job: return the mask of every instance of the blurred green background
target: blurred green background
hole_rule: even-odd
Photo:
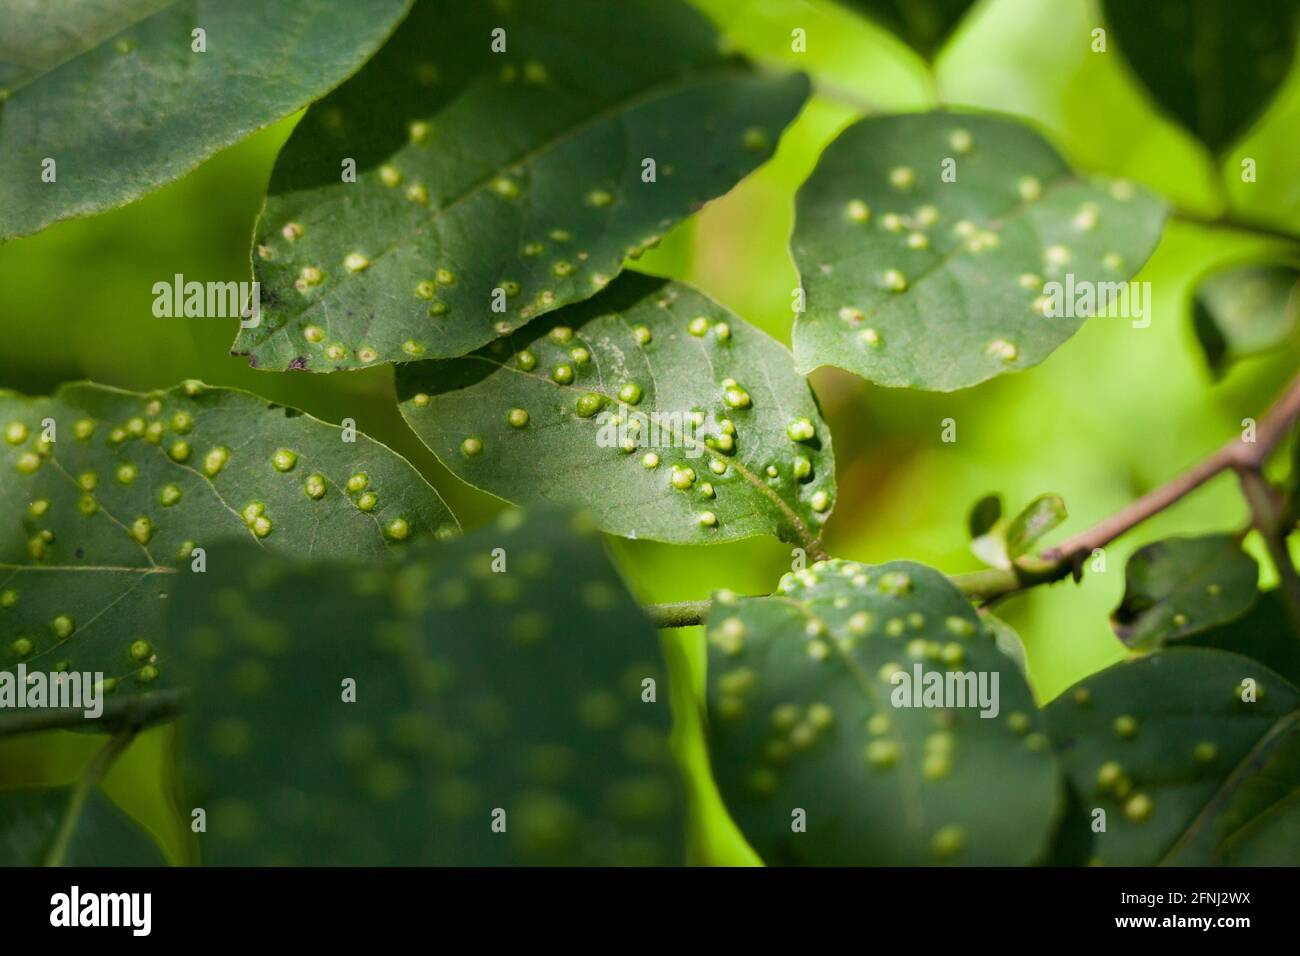
[[[1240,214],[1284,224],[1300,220],[1300,77],[1294,76],[1253,132],[1217,164],[1189,135],[1159,116],[1116,52],[1091,53],[1089,32],[1102,21],[1092,0],[983,0],[931,67],[894,37],[826,0],[694,0],[738,51],[778,68],[812,73],[820,91],[785,135],[775,160],[668,237],[636,267],[690,281],[788,345],[796,276],[787,252],[795,191],[838,131],[868,111],[908,111],[946,105],[1003,111],[1026,118],[1083,170],[1132,178],[1162,193],[1190,217],[1213,218],[1230,205]],[[1213,381],[1198,350],[1187,311],[1196,279],[1215,266],[1275,251],[1279,245],[1250,234],[1175,221],[1139,279],[1152,282],[1154,319],[1147,329],[1119,319],[1096,319],[1040,366],[959,393],[933,394],[882,389],[828,368],[812,377],[834,436],[840,495],[825,543],[834,555],[869,562],[908,557],[954,573],[978,567],[966,548],[965,511],[983,493],[999,490],[1014,509],[1046,490],[1063,494],[1071,515],[1060,535],[1080,531],[1187,466],[1239,431],[1243,417],[1258,415],[1294,371],[1296,345],[1238,365],[1222,381]],[[155,319],[151,286],[179,272],[192,281],[248,279],[250,238],[275,156],[296,116],[213,158],[186,178],[127,208],[0,246],[0,386],[36,395],[81,378],[132,389],[164,388],[186,378],[240,387],[336,422],[344,417],[406,456],[434,483],[468,529],[480,524],[504,505],[454,479],[412,435],[396,413],[390,368],[327,375],[258,373],[227,353],[235,331],[227,320]],[[1121,593],[1124,561],[1137,545],[1163,535],[1240,527],[1247,516],[1231,477],[1223,477],[1108,549],[1106,571],[1015,598],[999,610],[1024,638],[1039,702],[1125,654],[1106,622]],[[766,593],[791,563],[790,550],[774,540],[755,539],[712,548],[686,548],[612,539],[609,546],[633,590],[647,602],[703,598],[714,588]],[[167,804],[167,727],[139,739],[108,777],[108,792],[159,837],[174,860],[184,859],[185,834]],[[54,733],[0,742],[0,787],[72,780],[100,741],[85,735]],[[663,637],[678,676],[679,751],[698,771],[704,764],[698,715],[684,684],[702,687],[704,653],[699,628]],[[696,774],[695,859],[739,863],[751,859],[702,775]],[[1242,184],[1235,172],[1243,155],[1257,160],[1258,183]],[[807,53],[790,51],[792,28],[807,31]],[[940,442],[941,421],[957,421],[957,443]]]

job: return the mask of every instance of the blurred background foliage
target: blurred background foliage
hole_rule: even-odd
[[[773,161],[670,235],[635,267],[689,281],[788,345],[795,274],[788,253],[794,194],[836,133],[867,112],[922,110],[942,105],[1009,112],[1035,124],[1079,169],[1132,178],[1162,193],[1188,218],[1213,218],[1225,210],[1296,229],[1300,216],[1300,77],[1295,74],[1250,134],[1217,162],[1187,133],[1161,117],[1116,52],[1091,53],[1088,38],[1101,19],[1094,0],[981,0],[931,65],[887,32],[828,0],[692,0],[716,24],[734,49],[774,68],[805,70],[820,90],[787,132]],[[1239,431],[1243,417],[1258,415],[1294,371],[1297,344],[1237,365],[1216,383],[1196,344],[1188,309],[1195,282],[1209,270],[1280,249],[1279,243],[1241,232],[1175,220],[1139,279],[1152,282],[1154,315],[1149,328],[1134,328],[1128,320],[1097,318],[1039,367],[950,395],[883,389],[827,368],[812,379],[834,435],[840,495],[825,543],[834,555],[873,563],[907,557],[953,573],[978,567],[966,545],[965,512],[980,495],[999,490],[1014,510],[1044,491],[1063,494],[1071,515],[1059,536],[1079,531],[1175,474]],[[244,388],[335,422],[346,417],[417,464],[470,529],[504,506],[453,478],[405,427],[396,410],[390,368],[327,375],[261,373],[227,354],[234,332],[228,321],[154,318],[152,285],[177,273],[198,281],[248,279],[250,237],[277,151],[296,122],[296,116],[217,156],[187,177],[131,206],[87,220],[67,222],[0,248],[0,386],[36,395],[78,378],[138,390],[167,387],[187,377]],[[1163,535],[1238,528],[1247,518],[1234,481],[1225,475],[1108,549],[1106,571],[1016,597],[999,609],[1026,643],[1032,680],[1040,703],[1126,653],[1106,623],[1122,592],[1124,562],[1134,547]],[[772,539],[755,539],[706,549],[611,539],[610,548],[633,590],[645,601],[693,600],[724,586],[745,594],[769,592],[791,561],[790,549]],[[156,834],[174,860],[185,859],[185,830],[167,803],[169,727],[143,736],[109,774],[110,795]],[[100,741],[87,735],[56,733],[0,741],[0,787],[72,780]],[[751,858],[701,773],[696,774],[694,848],[701,861],[742,862]],[[699,628],[664,636],[676,674],[702,689],[704,653]],[[678,687],[680,752],[697,771],[704,766],[699,713]],[[1258,183],[1242,184],[1236,172],[1245,155],[1258,162]],[[792,28],[807,31],[807,53],[791,52]],[[957,442],[940,441],[941,422],[956,420]]]

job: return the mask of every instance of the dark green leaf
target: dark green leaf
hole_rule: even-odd
[[[967,522],[969,535],[973,540],[987,534],[995,528],[1002,518],[1003,504],[1001,496],[995,493],[980,498],[972,507],[969,513]]]
[[[1194,303],[1194,328],[1211,370],[1219,377],[1233,361],[1272,350],[1286,341],[1295,329],[1300,308],[1300,271],[1290,266],[1276,265],[1254,265],[1220,271],[1203,280],[1197,288]]]
[[[1279,90],[1294,59],[1300,9],[1293,0],[1253,0],[1247,4],[1227,0],[1141,0],[1103,0],[1106,20],[1124,57],[1162,109],[1203,140],[1217,154],[1241,137]]]
[[[831,364],[883,385],[951,391],[1039,363],[1075,332],[1103,299],[1128,309],[1132,321],[1151,320],[1139,286],[1123,285],[1148,258],[1160,238],[1166,209],[1160,200],[1125,182],[1099,183],[1078,177],[1037,133],[1016,121],[996,116],[935,113],[872,117],[851,126],[825,150],[814,173],[798,192],[793,252],[807,297],[806,310],[795,319],[795,361],[801,372]],[[957,181],[943,182],[944,163],[953,161]]]
[[[186,817],[197,807],[207,812],[200,854],[209,865],[681,863],[684,845],[682,805],[668,744],[670,705],[655,633],[612,569],[590,524],[556,516],[522,518],[513,511],[502,522],[447,544],[417,545],[387,568],[286,560],[247,547],[214,551],[209,575],[188,577],[172,609],[177,665],[192,685],[191,714],[182,727]],[[497,809],[505,811],[505,833],[491,829]],[[355,703],[343,700],[347,679],[355,680]]]
[[[21,0],[0,5],[0,240],[31,233],[59,220],[88,215],[130,202],[190,171],[209,156],[305,106],[355,71],[383,42],[409,7],[410,0],[371,0],[346,4],[321,0],[227,0],[198,6],[178,0]],[[194,52],[196,28],[205,31],[206,52]],[[46,159],[54,160],[55,181],[42,180]]]
[[[1258,661],[1285,678],[1294,685],[1300,686],[1300,641],[1294,631],[1276,589],[1260,592],[1253,606],[1242,616],[1189,637],[1180,642],[1180,646],[1214,648],[1234,652]]]
[[[1093,860],[1108,865],[1146,866],[1160,863],[1205,864],[1220,863],[1300,863],[1300,844],[1294,840],[1296,795],[1300,792],[1300,693],[1272,671],[1240,655],[1199,648],[1177,648],[1118,664],[1077,684],[1044,709],[1046,723],[1062,761],[1090,816],[1105,810],[1105,831],[1094,833]],[[1243,681],[1254,681],[1255,701],[1244,700]]]
[[[1253,603],[1257,591],[1258,569],[1254,559],[1242,551],[1238,537],[1226,534],[1195,537],[1176,537],[1148,544],[1131,555],[1125,569],[1125,594],[1110,619],[1116,634],[1131,647],[1145,650],[1230,621],[1244,613]]]
[[[547,501],[593,510],[603,530],[622,535],[681,543],[709,543],[767,533],[810,547],[834,504],[835,480],[831,438],[811,392],[783,346],[688,286],[628,273],[600,295],[534,323],[512,337],[462,359],[403,366],[397,383],[403,414],[419,436],[450,469],[465,480],[513,502]]]
[[[1041,859],[1050,845],[1061,801],[1061,784],[1029,690],[1014,664],[995,647],[970,602],[938,571],[905,561],[870,567],[832,560],[783,578],[777,595],[758,599],[718,594],[708,620],[710,749],[714,773],[727,807],[751,844],[770,864],[1026,864]],[[897,674],[913,677],[917,669],[942,683],[963,673],[985,682],[982,702],[996,701],[984,718],[974,687],[964,706],[952,697],[930,707],[899,706],[909,687],[890,679]],[[795,832],[799,811],[806,813],[806,832]]]
[[[881,23],[927,58],[933,58],[964,16],[974,4],[976,0],[841,0],[849,7]]]
[[[166,862],[156,843],[143,829],[119,809],[99,790],[90,792],[78,818],[75,830],[64,852],[62,863],[68,866],[165,866]],[[39,866],[44,864],[64,816],[72,791],[71,787],[0,790],[0,866]]]
[[[339,428],[242,392],[190,383],[172,390],[144,395],[86,384],[63,387],[53,398],[28,398],[0,391],[0,528],[0,674],[24,665],[28,671],[102,672],[112,701],[171,686],[162,611],[179,575],[191,575],[191,549],[233,537],[257,542],[266,551],[307,555],[376,557],[403,541],[456,532],[455,520],[436,493],[403,458],[362,435],[351,444]],[[354,475],[364,476],[365,490],[348,490]],[[0,724],[21,719],[23,711],[5,711]]]
[[[718,38],[701,16],[677,0],[571,0],[497,7],[454,0],[422,0],[393,39],[359,75],[309,111],[278,159],[257,237],[256,273],[263,290],[264,322],[240,333],[234,348],[265,368],[299,367],[317,371],[463,355],[554,309],[590,297],[676,223],[726,191],[768,157],[809,93],[805,77],[759,75],[719,52]],[[340,161],[348,156],[357,162],[357,182],[340,183]],[[491,52],[491,30],[506,30],[507,52]],[[655,181],[643,181],[644,161],[655,161]]]
[[[1010,522],[1006,532],[1006,545],[1009,558],[1013,561],[1020,556],[1028,553],[1043,536],[1065,521],[1067,514],[1063,499],[1057,494],[1044,494],[1035,499]]]

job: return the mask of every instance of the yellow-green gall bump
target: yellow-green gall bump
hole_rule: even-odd
[[[890,185],[899,190],[905,190],[911,188],[915,183],[915,172],[909,167],[894,167],[889,174]]]
[[[348,492],[353,493],[357,493],[363,491],[368,487],[369,479],[365,473],[357,473],[350,476],[346,484]],[[478,449],[481,450],[481,442]],[[474,439],[467,439],[468,442]]]
[[[691,467],[684,467],[674,466],[670,478],[670,482],[673,487],[682,490],[689,489],[694,483],[697,475]]]
[[[710,511],[704,511],[699,514],[697,520],[700,525],[707,528],[715,528],[718,524],[718,519],[716,514]]]
[[[1134,793],[1126,802],[1124,806],[1124,814],[1131,822],[1138,823],[1148,820],[1153,810],[1153,801],[1144,793]]]
[[[708,318],[703,316],[698,316],[690,321],[688,325],[688,330],[691,335],[698,337],[704,336],[709,330],[711,324]]]
[[[37,454],[26,451],[18,456],[15,467],[18,472],[24,474],[31,474],[38,470],[41,464],[41,460]]]
[[[190,458],[191,452],[191,448],[188,442],[181,440],[174,442],[169,450],[169,454],[172,459],[179,463],[184,463]]]
[[[853,199],[848,202],[845,210],[847,218],[856,223],[866,223],[870,218],[871,212],[869,207],[866,203],[859,199]]]
[[[461,450],[463,454],[469,457],[473,457],[481,454],[483,447],[483,443],[479,438],[473,437],[466,437],[461,444]]]
[[[397,518],[389,522],[386,528],[386,533],[391,540],[401,541],[405,540],[409,537],[410,531],[409,523],[405,519]]]
[[[639,344],[644,346],[651,343],[653,339],[653,335],[651,331],[647,326],[640,325],[633,328],[633,336],[635,341]]]
[[[314,500],[319,500],[326,494],[327,488],[327,484],[324,476],[317,474],[313,474],[307,478],[304,486],[305,494],[310,498]]]
[[[621,402],[630,405],[638,405],[644,395],[641,388],[637,383],[626,383],[618,390],[618,397]]]
[[[217,447],[210,450],[205,456],[203,464],[203,472],[210,478],[219,474],[225,466],[229,459],[229,451],[223,447]]]
[[[132,524],[130,530],[130,536],[142,546],[147,545],[154,533],[154,527],[152,521],[146,516],[140,516]]]
[[[13,589],[6,589],[0,593],[0,609],[9,609],[15,606],[18,600],[19,595],[17,591]]]
[[[507,421],[510,426],[517,429],[522,429],[528,425],[530,418],[529,412],[522,408],[511,408],[507,416]]]
[[[151,683],[157,679],[160,673],[158,668],[152,664],[148,664],[139,669],[136,675],[138,681],[142,683]]]
[[[296,453],[290,450],[282,448],[276,451],[273,456],[272,461],[273,467],[280,472],[287,472],[291,470],[295,467],[298,457]]]
[[[132,660],[139,662],[145,661],[154,653],[151,645],[147,640],[139,639],[131,643],[128,649],[128,653]]]
[[[908,288],[908,283],[904,275],[898,269],[890,269],[883,272],[881,280],[883,286],[890,291],[900,293],[904,291]]]
[[[816,435],[815,427],[809,418],[804,417],[795,419],[789,422],[786,429],[788,437],[793,441],[804,442],[813,440]]]
[[[138,474],[138,470],[134,464],[130,463],[124,463],[115,470],[115,477],[118,482],[125,485],[131,484],[136,478]]]
[[[94,421],[87,419],[82,419],[75,422],[73,431],[75,439],[84,441],[93,436],[96,427]]]
[[[52,631],[56,638],[60,640],[64,640],[71,636],[75,630],[75,622],[73,618],[67,615],[58,615],[51,620],[50,625]]]
[[[966,833],[961,827],[954,825],[949,825],[941,828],[934,834],[931,840],[931,849],[934,855],[941,859],[949,858],[957,854],[964,847],[966,840]]]
[[[1194,758],[1198,764],[1207,764],[1213,762],[1217,755],[1217,747],[1213,742],[1203,742],[1197,743],[1194,749]]]
[[[180,488],[174,484],[168,484],[161,489],[159,493],[159,501],[165,507],[171,507],[178,503],[182,498],[182,494]]]
[[[11,643],[10,647],[17,658],[24,658],[30,655],[34,649],[34,644],[28,637],[19,637]]]
[[[17,421],[13,421],[6,426],[5,433],[5,440],[11,445],[16,445],[20,444],[26,440],[29,434],[28,428],[24,423]]]
[[[554,367],[551,374],[552,379],[557,383],[563,385],[571,384],[574,378],[574,372],[572,366],[566,364],[562,364]]]
[[[879,739],[868,742],[864,753],[867,763],[879,769],[887,769],[894,766],[898,761],[901,755],[901,750],[897,743],[891,740]]]

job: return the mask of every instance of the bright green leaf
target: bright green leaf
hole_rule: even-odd
[[[1035,499],[1012,520],[1006,529],[1006,545],[1009,558],[1013,561],[1020,556],[1028,553],[1043,536],[1063,523],[1067,516],[1064,500],[1057,494],[1044,494]]]
[[[1178,648],[1116,665],[1077,684],[1046,707],[1043,715],[1061,760],[1089,815],[1105,810],[1105,831],[1094,833],[1093,860],[1109,866],[1147,866],[1163,863],[1206,865],[1220,863],[1300,864],[1295,837],[1297,795],[1300,791],[1300,692],[1270,670],[1240,655],[1199,648]],[[1291,839],[1276,839],[1289,828]]]
[[[1147,649],[1228,622],[1244,613],[1256,598],[1258,570],[1255,560],[1243,552],[1237,536],[1224,534],[1195,537],[1174,537],[1144,546],[1130,557],[1125,570],[1125,594],[1110,619],[1116,634],[1132,648]]]
[[[1300,13],[1294,0],[1252,0],[1247,4],[1228,0],[1140,0],[1103,0],[1104,14],[1114,42],[1161,108],[1219,153],[1243,135],[1271,101],[1285,79],[1294,60]]]
[[[228,0],[200,5],[172,0],[10,0],[0,6],[0,240],[30,234],[56,221],[92,214],[127,203],[189,172],[209,156],[310,103],[355,71],[380,46],[409,7],[410,0],[369,0],[363,3],[335,3],[322,0]],[[204,31],[205,52],[196,52],[196,30]]]
[[[214,550],[209,575],[187,577],[172,608],[177,668],[194,690],[182,729],[183,815],[203,807],[208,825],[198,838],[203,862],[216,865],[591,864],[681,864],[684,847],[682,799],[669,747],[670,707],[656,636],[608,562],[591,524],[557,516],[527,518],[511,511],[500,522],[447,544],[416,545],[393,567],[285,560],[251,548]]]
[[[148,395],[83,384],[64,387],[52,398],[27,398],[0,391],[0,525],[6,529],[0,540],[0,670],[102,672],[109,690],[107,708],[120,699],[172,686],[162,614],[179,575],[191,575],[191,550],[231,538],[253,541],[271,553],[374,558],[409,540],[456,532],[456,522],[437,494],[403,458],[362,435],[350,443],[341,429],[246,393],[194,383]],[[25,711],[7,709],[0,723],[20,719]]]
[[[809,93],[805,77],[760,75],[720,52],[718,38],[701,16],[677,0],[571,0],[498,8],[480,3],[422,0],[393,39],[358,76],[309,111],[279,157],[257,233],[256,276],[262,282],[263,323],[240,333],[234,348],[261,367],[321,371],[466,354],[556,308],[591,297],[673,225],[726,191],[767,158]],[[340,182],[342,158],[356,159],[357,182]],[[491,51],[491,31],[505,30],[506,53]]]
[[[815,171],[799,191],[792,249],[807,297],[806,310],[795,319],[795,362],[801,371],[832,364],[883,385],[951,391],[1039,363],[1076,331],[1104,298],[1112,303],[1158,243],[1165,214],[1163,202],[1126,182],[1096,182],[1078,177],[1036,132],[1013,120],[996,116],[936,112],[867,118],[850,127],[825,150]],[[1146,315],[1131,321],[1149,321],[1149,303],[1134,295]],[[1137,310],[1123,297],[1118,304]],[[945,182],[945,168],[956,176]]]
[[[1296,328],[1300,305],[1300,269],[1283,265],[1252,265],[1220,271],[1203,280],[1196,290],[1193,316],[1195,332],[1211,369],[1217,377],[1222,375],[1231,363],[1243,358],[1266,352],[1284,343]]]
[[[76,827],[63,853],[62,864],[69,866],[165,866],[166,862],[153,839],[119,809],[99,789],[89,793],[77,819]],[[67,809],[73,787],[0,790],[0,866],[39,866],[45,864]]]
[[[1015,665],[995,647],[971,603],[938,571],[906,561],[873,566],[830,560],[783,578],[778,594],[760,599],[717,595],[709,619],[708,703],[712,767],[726,805],[750,843],[769,864],[910,865],[936,863],[1015,865],[1038,861],[1050,845],[1061,800],[1061,783],[1028,688]],[[910,694],[931,682],[962,690],[964,701],[951,695],[914,708]]]
[[[604,530],[621,535],[680,543],[708,543],[767,533],[811,548],[834,502],[835,482],[831,437],[810,390],[782,345],[689,287],[628,272],[600,296],[535,322],[513,337],[461,359],[404,366],[398,372],[398,393],[407,422],[448,468],[468,482],[514,502],[547,501],[591,509]]]

